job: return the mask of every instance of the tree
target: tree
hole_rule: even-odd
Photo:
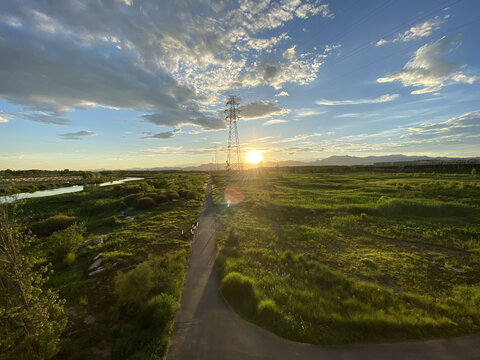
[[[34,257],[27,252],[29,244],[35,238],[19,224],[15,217],[15,206],[9,207],[4,204],[0,206],[0,357],[10,359],[51,359],[58,351],[58,345],[60,336],[67,324],[67,319],[63,309],[64,300],[60,300],[57,292],[44,288],[45,283],[48,279],[49,266],[42,266],[39,270],[34,269]]]

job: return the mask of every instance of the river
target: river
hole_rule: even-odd
[[[84,190],[84,185],[75,185],[71,186],[58,188],[46,190],[42,190],[30,193],[20,193],[10,196],[6,196],[0,197],[0,203],[9,203],[23,199],[45,197],[70,193],[79,192]],[[100,187],[115,185],[120,184],[131,181],[142,180],[144,178],[132,177],[128,177],[121,180],[106,182],[99,184]]]

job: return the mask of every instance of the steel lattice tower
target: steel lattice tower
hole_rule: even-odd
[[[237,121],[239,118],[239,111],[238,107],[239,103],[235,96],[230,96],[226,104],[227,108],[225,111],[226,115],[226,120],[228,124],[229,131],[228,136],[227,151],[227,155],[226,166],[227,170],[242,170],[242,165],[240,147],[238,134]]]

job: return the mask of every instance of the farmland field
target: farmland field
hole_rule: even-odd
[[[28,251],[34,262],[34,269],[50,264],[53,272],[45,286],[58,291],[60,299],[66,299],[64,307],[68,322],[59,345],[58,359],[98,359],[102,358],[127,359],[162,358],[168,344],[173,317],[178,306],[185,269],[192,238],[189,227],[198,217],[203,199],[206,174],[196,173],[147,173],[139,174],[146,179],[125,184],[106,187],[91,187],[81,192],[24,201],[18,205],[17,215],[36,236]]]
[[[315,173],[310,170],[254,169],[241,174],[232,174],[229,179],[220,173],[214,177],[214,196],[219,226],[217,231],[218,251],[217,264],[222,293],[234,308],[244,317],[286,338],[316,344],[329,344],[435,338],[478,332],[480,328],[480,181],[474,174],[396,173]]]

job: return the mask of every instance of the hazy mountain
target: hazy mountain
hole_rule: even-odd
[[[374,163],[389,162],[411,161],[426,160],[453,160],[457,158],[441,157],[415,156],[408,156],[400,154],[395,155],[375,156],[362,157],[348,156],[333,156],[309,162],[297,161],[292,160],[275,162],[273,161],[267,161],[260,164],[244,164],[244,168],[265,167],[277,167],[300,166],[343,166],[366,165],[373,165]],[[224,163],[219,163],[215,165],[214,163],[208,163],[195,166],[173,167],[135,168],[129,169],[127,170],[148,171],[183,170],[184,171],[209,171],[214,169],[221,170],[225,169]],[[471,158],[475,160],[480,158]]]

